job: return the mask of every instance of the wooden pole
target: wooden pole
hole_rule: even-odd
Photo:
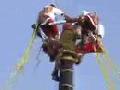
[[[73,64],[76,63],[77,54],[75,52],[75,47],[76,37],[76,33],[73,27],[72,23],[67,23],[63,25],[63,31],[61,35],[60,42],[62,45],[61,55],[60,58],[60,79],[59,86],[59,90],[73,90]]]
[[[66,59],[67,60],[63,59],[65,60],[61,59],[60,70],[60,79],[59,86],[59,90],[73,90],[73,61],[68,60]]]

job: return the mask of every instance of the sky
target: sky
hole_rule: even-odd
[[[19,61],[25,50],[28,44],[32,34],[32,30],[31,25],[36,22],[37,17],[38,13],[42,8],[44,6],[49,4],[50,3],[54,3],[54,0],[0,0],[0,89],[2,88],[9,76],[11,72],[15,67],[16,63]],[[120,39],[119,35],[120,31],[120,14],[119,10],[120,6],[120,1],[118,0],[66,0],[56,0],[57,7],[61,9],[66,13],[74,17],[78,16],[82,10],[96,11],[97,12],[100,18],[101,23],[105,26],[105,31],[104,44],[110,55],[116,63],[120,64],[119,58],[120,44]],[[58,88],[58,83],[54,82],[51,78],[51,74],[54,66],[54,63],[50,63],[47,55],[41,52],[39,56],[40,62],[40,63],[39,67],[35,69],[35,66],[37,62],[36,58],[41,44],[41,41],[38,37],[35,41],[30,57],[30,59],[29,64],[26,65],[25,70],[20,77],[12,90],[38,90],[36,89],[43,90],[57,90]],[[74,66],[74,90],[107,90],[105,81],[101,72],[98,64],[97,64],[95,56],[93,54],[89,54],[84,57],[83,61],[80,65]]]

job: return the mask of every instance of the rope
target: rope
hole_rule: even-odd
[[[107,51],[103,45],[102,47],[104,51],[104,53],[103,54],[99,54],[99,56],[97,53],[96,58],[98,63],[101,69],[107,84],[109,90],[119,90],[119,88],[120,90],[119,85],[116,85],[120,82],[119,75],[119,71],[120,73],[119,67],[116,63],[115,65],[115,61],[114,63]],[[100,58],[104,58],[101,60],[99,58],[100,55]]]
[[[103,54],[102,55],[103,59],[104,57],[104,63],[106,64],[106,68],[111,70],[109,70],[109,74],[111,75],[111,77],[115,83],[116,87],[116,89],[114,90],[119,90],[120,88],[120,86],[118,85],[120,82],[120,76],[119,71],[120,73],[120,67],[114,62],[113,61],[110,57],[107,51],[105,49],[105,53]]]
[[[104,49],[105,53],[103,55],[104,59],[108,61],[106,62],[109,62],[110,66],[114,68],[112,69],[116,71],[116,72],[120,72],[120,66],[118,65],[114,62],[113,61],[105,48],[104,46]]]
[[[116,84],[120,83],[117,81],[120,81],[119,76],[119,71],[120,73],[119,66],[118,65],[114,63],[107,51],[104,46],[102,46],[99,42],[100,48],[101,46],[104,52],[103,54],[98,54],[97,52],[96,56],[97,62],[98,63],[100,67],[104,77],[107,84],[108,90],[119,90],[120,88],[118,87],[120,86]],[[100,59],[101,58],[103,59]]]
[[[113,80],[112,80],[108,71],[110,70],[107,70],[106,66],[104,62],[103,63],[101,59],[100,61],[99,54],[96,54],[97,63],[98,63],[103,74],[105,81],[107,85],[108,90],[117,90],[115,88],[115,84]]]
[[[105,53],[101,54],[104,60],[104,63],[105,61],[109,69],[110,67],[111,69],[111,73],[113,73],[117,75],[118,75],[118,74],[120,71],[120,66],[118,65],[114,62],[113,61],[109,54],[108,53],[108,52],[105,48],[105,46],[101,46],[104,52]],[[101,45],[100,43],[99,45]],[[102,41],[102,43],[103,43],[103,42]]]
[[[30,40],[27,48],[26,49],[24,54],[16,66],[15,70],[11,73],[6,83],[2,89],[3,90],[12,90],[13,87],[16,83],[20,75],[20,73],[21,75],[24,70],[25,65],[29,62],[30,52],[32,48],[33,44],[34,41],[36,36],[36,32],[34,31],[32,34],[32,38]]]
[[[24,66],[29,62],[30,51],[31,51],[34,40],[35,40],[36,32],[34,31],[32,35],[32,37],[28,45],[27,49],[26,49],[24,54],[20,61],[17,65],[17,72],[20,72],[24,70]]]

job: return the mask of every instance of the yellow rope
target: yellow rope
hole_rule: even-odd
[[[104,59],[108,62],[109,62],[110,65],[113,69],[114,70],[118,73],[119,71],[120,73],[120,66],[118,65],[114,62],[113,61],[109,55],[106,49],[105,48],[104,46],[104,51],[105,51],[103,55]]]
[[[103,74],[105,80],[107,85],[108,90],[116,90],[115,84],[111,76],[111,72],[110,74],[111,70],[111,68],[109,64],[109,68],[105,65],[109,62],[104,62],[103,60],[105,59],[101,59],[102,57],[99,58],[99,55],[101,54],[97,53],[96,52],[96,56],[97,62],[99,65]],[[106,51],[105,50],[102,44],[100,44],[99,40],[97,37],[98,43],[102,49],[104,52]],[[94,45],[94,50],[96,50],[96,48]],[[105,53],[103,53],[103,54],[104,56]],[[103,42],[102,41],[102,43],[103,43]]]
[[[24,66],[29,62],[30,50],[31,52],[32,47],[35,37],[35,30],[32,35],[32,37],[28,45],[27,49],[26,49],[24,54],[19,63],[18,63],[16,68],[18,72],[20,72],[24,70]]]
[[[113,61],[105,48],[105,46],[101,44],[100,45],[100,41],[99,43],[100,47],[102,48],[104,52],[102,53],[104,54],[101,54],[104,59],[103,59],[107,66],[107,68],[111,69],[112,72],[110,73],[113,73],[117,75],[118,77],[120,70],[120,66],[118,65]],[[103,44],[102,40],[101,41]],[[97,39],[98,41],[98,38]]]
[[[115,88],[115,84],[113,80],[112,80],[108,71],[104,62],[102,62],[102,59],[101,61],[98,54],[96,54],[97,63],[98,63],[104,76],[105,82],[106,80],[108,90],[117,90]]]
[[[98,45],[102,45],[99,47],[103,47],[102,48],[104,52],[104,53],[98,55],[98,53],[96,57],[96,58],[99,65],[100,65],[101,69],[103,68],[103,70],[102,71],[105,78],[109,86],[114,85],[108,89],[112,90],[119,90],[120,88],[118,89],[119,85],[118,86],[118,81],[120,81],[119,75],[120,69],[120,67],[114,62],[113,61],[107,51],[103,45],[100,44]],[[104,73],[108,73],[109,77],[110,78],[107,77],[106,79],[105,75],[107,75]],[[101,55],[100,58],[104,58],[102,59],[100,61],[98,56]],[[106,72],[103,71],[107,70],[106,71]]]
[[[20,61],[17,65],[17,67],[16,67],[14,72],[11,73],[9,78],[7,82],[2,89],[3,90],[11,90],[16,83],[16,81],[17,81],[19,76],[24,70],[25,65],[29,62],[30,52],[31,51],[34,40],[35,40],[36,32],[34,31],[32,35],[32,38],[31,38],[29,43],[27,49],[26,49],[24,54],[20,60]]]
[[[120,85],[119,87],[120,79],[120,66],[113,61],[106,50],[105,51],[104,55],[103,53],[102,55],[104,59],[104,61],[106,64],[106,68],[110,68],[112,70],[110,71],[111,77],[114,81],[116,86],[116,90],[120,90]]]

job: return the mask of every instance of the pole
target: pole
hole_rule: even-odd
[[[62,48],[61,52],[60,61],[60,79],[59,86],[59,90],[73,90],[73,64],[76,63],[77,59],[78,61],[77,56],[77,54],[75,52],[75,45],[76,39],[75,41],[76,35],[76,34],[73,28],[72,29],[72,25],[71,23],[68,23],[64,24],[63,28],[64,32],[63,30],[60,40],[60,44],[61,43],[63,48]]]
[[[68,60],[61,60],[60,71],[60,79],[59,86],[59,90],[73,90],[73,62]]]

